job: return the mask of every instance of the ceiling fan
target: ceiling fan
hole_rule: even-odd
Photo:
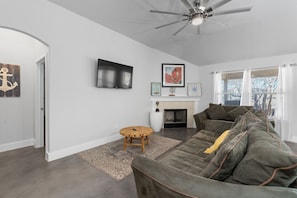
[[[223,25],[222,23],[209,19],[210,17],[222,15],[246,12],[250,11],[253,7],[247,7],[229,10],[221,11],[217,11],[215,10],[233,0],[222,0],[218,2],[211,6],[206,6],[209,2],[209,0],[195,0],[191,3],[187,0],[181,0],[181,2],[185,5],[188,10],[188,13],[179,13],[167,11],[154,10],[150,10],[151,13],[165,14],[182,16],[182,18],[176,21],[171,22],[167,24],[156,27],[154,28],[157,29],[165,27],[182,22],[186,22],[183,26],[176,31],[173,35],[176,35],[182,31],[187,25],[191,24],[195,26],[199,26],[197,28],[197,34],[200,34],[200,25],[204,23],[205,21],[209,21]]]

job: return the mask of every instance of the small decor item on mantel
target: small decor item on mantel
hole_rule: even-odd
[[[161,83],[159,82],[152,82],[151,85],[151,96],[161,96]]]
[[[175,88],[170,88],[169,92],[170,92],[169,96],[175,96]]]
[[[188,96],[200,96],[202,95],[201,84],[202,83],[188,83]]]
[[[159,103],[159,101],[156,101],[156,108],[155,112],[159,112],[160,111],[158,107]]]

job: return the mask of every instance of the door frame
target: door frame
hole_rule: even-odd
[[[49,142],[48,125],[48,77],[47,73],[48,67],[48,54],[46,54],[36,61],[36,85],[35,90],[36,88],[35,101],[36,99],[35,106],[35,140],[34,147],[37,148],[45,147],[45,157],[47,160],[47,155],[49,146]]]

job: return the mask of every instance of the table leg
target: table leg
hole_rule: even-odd
[[[126,150],[126,149],[128,138],[126,135],[124,138],[124,142],[123,149]]]
[[[147,144],[149,144],[149,137],[147,135],[146,138]]]
[[[142,152],[144,152],[145,148],[144,149],[145,142],[144,138],[146,138],[142,136],[141,138],[141,142]]]

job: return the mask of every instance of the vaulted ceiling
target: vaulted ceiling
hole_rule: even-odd
[[[184,23],[179,23],[155,30],[155,27],[174,21],[181,18],[180,16],[150,13],[149,10],[160,10],[183,13],[187,13],[188,9],[184,5],[181,0],[48,0],[54,3],[78,14],[146,45],[172,55],[199,66],[217,63],[271,56],[294,53],[297,53],[297,0],[234,0],[217,9],[218,11],[253,6],[250,12],[232,14],[212,17],[212,19],[220,23],[207,21],[201,25],[201,33],[197,35],[197,27],[189,25],[176,36],[171,35],[178,30]],[[222,0],[209,0],[208,5],[212,5]]]

